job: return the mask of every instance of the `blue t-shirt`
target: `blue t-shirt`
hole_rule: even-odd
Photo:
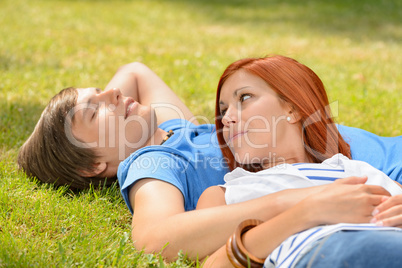
[[[201,125],[197,126],[185,120],[179,119],[174,119],[162,123],[159,127],[166,131],[173,130],[174,134],[162,145],[147,146],[136,151],[120,164],[117,173],[122,195],[129,209],[133,213],[128,196],[130,188],[139,180],[145,178],[154,178],[170,183],[180,190],[184,198],[184,206],[186,211],[195,209],[200,195],[207,187],[225,183],[223,177],[229,170],[224,161],[218,144],[214,125]],[[363,161],[382,171],[392,179],[402,183],[402,136],[396,137],[381,137],[361,129],[338,125],[338,129],[346,142],[350,144],[353,159]]]
[[[385,173],[387,175],[392,179],[402,183],[402,136],[392,137],[382,137],[361,129],[339,125],[338,124],[338,129],[345,141],[349,144],[351,149],[352,159],[359,160],[366,162]]]
[[[186,211],[195,209],[200,195],[208,187],[224,183],[223,177],[229,170],[223,158],[216,136],[215,125],[207,124],[197,126],[185,120],[179,119],[173,119],[163,123],[158,127],[166,131],[173,130],[174,134],[162,145],[155,145],[142,148],[130,155],[127,159],[120,163],[117,174],[123,197],[130,211],[133,213],[128,196],[129,190],[134,183],[143,178],[152,178],[164,181],[172,184],[180,190],[184,198],[184,206]]]

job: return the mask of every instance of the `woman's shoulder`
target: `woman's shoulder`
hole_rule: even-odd
[[[206,189],[201,195],[197,203],[197,205],[196,209],[201,209],[219,206],[222,205],[226,205],[225,196],[225,188],[224,188],[220,186],[211,186]]]

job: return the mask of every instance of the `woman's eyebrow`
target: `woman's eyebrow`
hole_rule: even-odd
[[[239,91],[244,90],[242,89],[252,88],[249,86],[245,86],[240,88],[239,88],[234,91],[233,96],[236,97],[238,96]]]
[[[234,91],[232,95],[234,96],[232,97],[237,97],[239,93],[239,91],[249,88],[252,88],[249,86],[246,86],[239,88]],[[219,105],[224,105],[224,102],[220,100],[219,103]]]

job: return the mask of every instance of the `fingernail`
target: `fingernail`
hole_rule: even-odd
[[[372,213],[372,215],[373,217],[379,213],[379,210],[378,209],[374,209]]]
[[[376,224],[376,226],[383,226],[383,222],[381,221],[377,221]]]
[[[376,223],[377,222],[376,218],[372,218],[370,221],[370,223]]]

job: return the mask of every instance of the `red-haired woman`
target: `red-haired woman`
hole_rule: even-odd
[[[232,205],[291,188],[302,188],[320,185],[328,185],[323,190],[307,197],[273,218],[263,221],[259,219],[242,222],[224,246],[207,259],[206,267],[249,267],[259,267],[265,263],[265,267],[304,267],[308,265],[315,267],[344,267],[345,262],[350,267],[396,267],[402,264],[400,250],[402,243],[402,219],[402,188],[380,171],[364,162],[354,160],[349,147],[339,132],[332,118],[325,89],[320,79],[311,69],[291,58],[280,56],[263,58],[244,59],[233,63],[223,73],[218,86],[216,106],[216,122],[218,139],[223,153],[233,171],[225,176],[225,184],[207,189],[200,198],[197,207],[201,209],[221,205]],[[350,202],[350,188],[365,188],[368,193],[376,193],[364,201]]]

